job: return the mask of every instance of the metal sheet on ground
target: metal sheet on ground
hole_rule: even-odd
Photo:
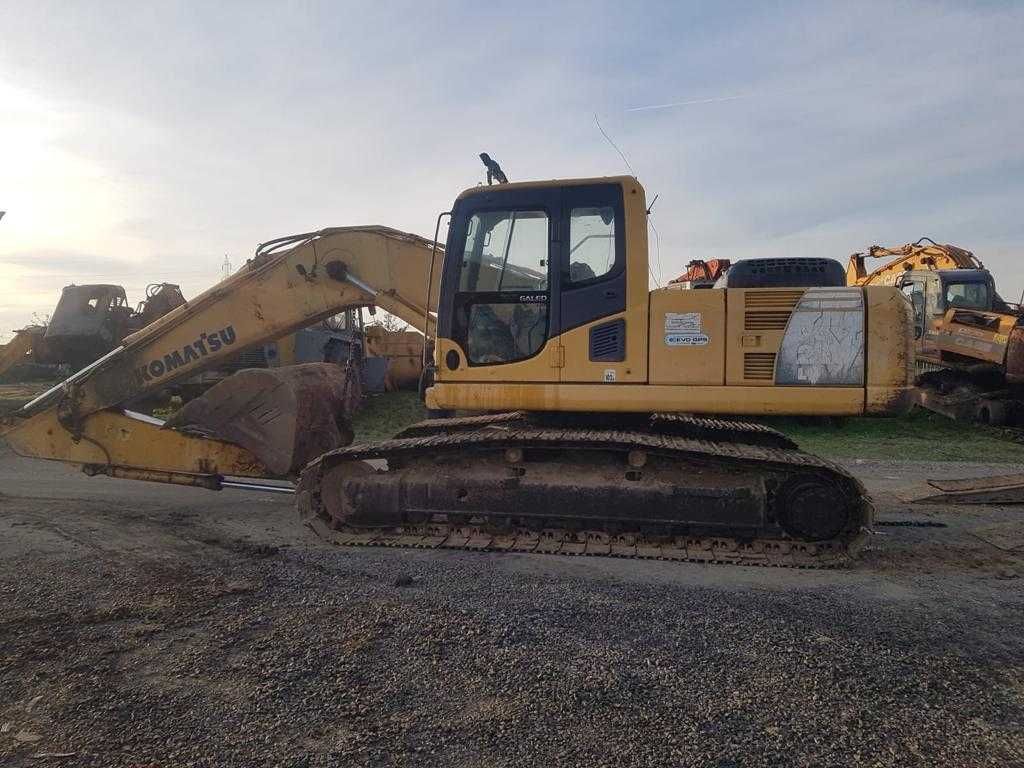
[[[1007,522],[979,528],[971,529],[969,532],[976,537],[1004,551],[1011,552],[1024,550],[1024,526],[1016,522]]]

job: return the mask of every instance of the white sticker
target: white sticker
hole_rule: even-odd
[[[693,333],[702,333],[702,315],[698,312],[690,312],[688,313],[666,313],[665,318],[664,329],[666,333],[674,332]]]
[[[688,332],[684,333],[665,333],[665,344],[668,346],[703,346],[709,344],[709,338],[706,334]]]
[[[603,380],[605,382],[616,382],[616,373],[615,369],[604,369]]]

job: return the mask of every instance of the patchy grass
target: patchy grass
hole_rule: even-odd
[[[941,416],[923,411],[916,411],[909,416],[898,418],[807,419],[789,418],[763,419],[767,424],[791,436],[805,451],[832,458],[858,458],[882,460],[975,461],[998,463],[1024,463],[1024,445],[1014,441],[1021,436],[1019,431],[994,429],[954,422]],[[368,396],[363,408],[355,418],[356,442],[363,442],[389,438],[408,425],[428,417],[415,392],[400,392]]]
[[[977,461],[993,463],[1024,463],[1024,438],[1020,430],[1002,430],[954,422],[941,416],[918,410],[908,416],[900,418],[803,419],[795,418],[770,418],[762,421],[790,436],[806,451],[830,458],[859,458],[880,460]],[[368,395],[354,422],[357,443],[390,438],[410,424],[427,418],[426,410],[414,391]],[[9,412],[27,402],[49,385],[33,383],[29,384],[0,386],[0,412]],[[164,419],[178,407],[176,403],[164,408],[153,409]]]
[[[416,392],[393,392],[366,396],[362,407],[354,418],[355,442],[368,442],[390,438],[407,426],[427,418],[427,413]]]
[[[892,418],[808,419],[785,418],[764,419],[765,423],[789,435],[806,451],[831,458],[850,458],[937,461],[976,461],[998,463],[1024,463],[1024,447],[1013,439],[1020,436],[1017,430],[1002,430],[957,422],[923,410],[916,410],[906,417]]]

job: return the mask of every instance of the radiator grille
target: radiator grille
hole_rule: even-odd
[[[744,378],[748,379],[763,380],[772,380],[774,377],[774,371],[776,354],[772,353],[746,353],[744,356]]]
[[[780,331],[785,329],[791,314],[804,292],[800,289],[791,291],[770,291],[746,292],[744,299],[745,309],[744,326],[745,330],[760,331],[774,330]]]

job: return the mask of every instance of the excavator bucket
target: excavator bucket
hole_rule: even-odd
[[[358,367],[326,363],[314,363],[278,368],[241,370],[213,387],[200,397],[188,403],[168,420],[165,426],[233,442],[252,452],[272,474],[279,476],[293,475],[310,461],[328,451],[351,444],[354,437],[350,421],[361,397]]]

